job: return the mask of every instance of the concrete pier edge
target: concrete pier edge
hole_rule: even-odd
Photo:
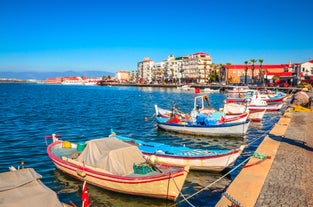
[[[313,138],[310,132],[312,127],[313,119],[313,112],[296,112],[294,113],[286,112],[275,125],[259,146],[256,151],[267,156],[267,158],[261,161],[257,158],[253,157],[249,160],[227,189],[225,193],[216,205],[216,207],[241,206],[247,207],[260,206],[313,206],[313,178],[312,162],[313,154]],[[274,186],[278,188],[272,192],[266,192]],[[276,167],[271,169],[275,159],[276,158]],[[280,176],[287,177],[280,180]],[[278,159],[277,154],[280,154]],[[275,191],[282,191],[281,193]]]

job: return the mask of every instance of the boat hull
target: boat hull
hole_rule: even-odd
[[[245,145],[241,145],[240,148],[235,149],[231,150],[223,149],[197,149],[191,148],[184,146],[173,146],[161,143],[155,142],[145,142],[141,140],[120,136],[117,136],[114,132],[109,137],[116,138],[125,142],[135,144],[139,149],[145,156],[145,157],[153,162],[166,165],[183,167],[189,165],[191,170],[199,170],[204,171],[219,172],[231,166],[241,154],[245,147]]]
[[[53,162],[56,168],[68,175],[80,180],[85,180],[86,182],[99,187],[112,191],[126,194],[143,196],[159,198],[172,200],[176,200],[178,196],[186,178],[190,166],[183,168],[177,168],[177,170],[166,173],[163,173],[155,175],[139,176],[122,176],[110,174],[110,173],[100,169],[85,165],[70,158],[59,157],[52,153],[54,149],[62,147],[62,142],[54,142],[48,146],[47,151],[50,158]],[[162,171],[162,167],[158,168]]]
[[[223,171],[226,167],[231,167],[236,160],[241,155],[243,148],[235,150],[234,150],[228,153],[223,154],[219,155],[207,156],[189,157],[177,156],[172,156],[157,154],[148,153],[144,153],[147,158],[158,163],[163,164],[177,166],[181,166],[181,167],[189,165],[191,170],[197,170],[215,172],[219,172]]]
[[[281,109],[283,105],[283,103],[271,103],[273,104],[268,104],[265,106],[253,105],[249,105],[248,108],[250,112],[258,111],[263,110],[265,110],[265,112],[273,112],[281,110]]]
[[[159,128],[164,130],[169,131],[185,134],[197,135],[202,136],[223,137],[243,137],[246,133],[248,129],[250,122],[251,121],[242,122],[244,123],[226,123],[218,125],[210,126],[198,126],[183,124],[174,124],[164,123],[157,120],[157,124]]]
[[[254,122],[259,122],[263,119],[264,113],[265,115],[266,110],[264,109],[250,110],[249,108],[250,113],[249,114],[249,120],[253,121]]]

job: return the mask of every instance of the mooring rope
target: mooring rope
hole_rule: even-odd
[[[252,140],[248,143],[247,142],[247,146],[249,146],[253,143],[262,138],[265,138],[263,137],[269,133],[271,129],[268,130],[264,132],[259,136]]]
[[[228,172],[210,184],[203,188],[197,192],[187,197],[183,196],[181,197],[185,198],[184,199],[180,201],[173,205],[171,206],[176,206],[178,204],[183,202],[187,202],[189,204],[190,202],[188,200],[193,197],[200,193],[201,192],[212,186],[218,182],[222,179],[224,178],[234,171],[249,160],[252,156],[251,156],[247,158],[232,169]],[[191,204],[190,204],[190,205],[194,206]],[[182,193],[180,194],[182,195]]]
[[[266,158],[270,158],[269,157],[257,152],[251,153],[252,152],[248,152],[240,154],[242,155],[246,155],[250,156],[248,157],[243,161],[236,166],[235,166],[228,172],[213,182],[208,185],[197,192],[187,197],[185,197],[180,191],[180,194],[183,198],[184,199],[178,202],[171,206],[175,206],[178,204],[183,202],[187,202],[190,206],[195,207],[189,201],[189,199],[195,196],[208,188],[212,186],[227,176],[238,168],[242,165],[243,165],[249,160],[253,157],[261,159],[261,162],[265,160]],[[266,131],[256,138],[254,139],[249,143],[246,145],[248,146],[255,142],[256,141],[264,137],[264,135],[268,134],[271,129]],[[178,188],[176,184],[174,180],[174,184],[175,183],[177,190]],[[254,164],[256,164],[260,162],[260,161],[256,163]]]

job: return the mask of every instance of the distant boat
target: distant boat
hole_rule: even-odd
[[[259,99],[265,101],[269,103],[274,102],[283,102],[286,98],[287,100],[287,95],[284,93],[280,92],[275,95],[271,96],[265,95],[267,94],[262,94],[257,90],[250,90],[244,95],[246,96],[242,98],[238,98],[228,97],[226,100],[227,103],[248,102],[249,102],[252,100]]]
[[[181,85],[183,86],[178,86],[177,89],[185,91],[194,91],[195,89],[191,87],[189,86],[191,85]]]
[[[225,89],[225,93],[240,94],[244,94],[246,93],[251,89],[247,86],[227,86],[230,87],[230,88]]]
[[[62,81],[61,84],[64,85],[84,85],[84,83],[80,81]]]
[[[240,114],[244,111],[248,111],[249,113],[248,119],[255,122],[260,122],[262,119],[266,111],[266,108],[262,107],[256,108],[250,108],[250,107],[249,103],[244,103],[240,104],[236,103],[225,103],[223,109],[223,111],[227,114],[234,114],[232,115]],[[265,101],[266,105],[268,104]]]
[[[204,88],[205,89],[201,90],[201,92],[208,93],[220,93],[220,89]]]
[[[182,167],[177,167],[154,164],[146,160],[140,150],[135,146],[113,138],[101,138],[88,141],[83,145],[57,140],[55,136],[47,136],[47,138],[52,137],[54,141],[47,148],[48,155],[58,169],[67,174],[75,178],[108,190],[126,194],[152,197],[172,200],[176,200],[179,195],[184,183],[190,166]]]
[[[189,165],[191,170],[198,170],[219,172],[227,168],[232,166],[233,164],[241,154],[245,146],[243,145],[236,149],[231,150],[227,149],[196,149],[183,146],[174,146],[156,142],[145,142],[141,140],[116,135],[113,131],[109,137],[116,138],[123,141],[128,143],[135,144],[142,152],[145,156],[153,162],[156,162],[160,164],[179,166],[183,167]]]

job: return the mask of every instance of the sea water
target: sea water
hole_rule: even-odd
[[[190,112],[193,107],[193,99],[197,94],[180,91],[174,88],[142,87],[120,87],[56,85],[21,83],[0,83],[0,172],[7,172],[9,166],[22,167],[21,162],[25,162],[23,166],[33,168],[43,176],[42,182],[57,193],[60,200],[66,203],[72,202],[81,207],[81,188],[83,183],[68,176],[57,170],[46,153],[47,144],[52,140],[43,138],[54,133],[62,135],[62,139],[75,143],[108,136],[112,128],[118,135],[131,137],[148,141],[162,142],[167,144],[182,145],[194,148],[209,149],[217,148],[221,149],[226,148],[231,149],[236,148],[243,144],[253,143],[246,148],[243,154],[236,162],[235,166],[242,162],[254,152],[259,144],[279,118],[281,113],[267,113],[261,123],[251,124],[245,138],[211,138],[176,134],[158,130],[154,121],[154,104],[158,104],[160,107],[169,109],[175,104],[180,111]],[[198,172],[190,171],[182,191],[183,196],[179,197],[176,202],[121,194],[88,185],[89,199],[93,201],[92,206],[176,206],[214,206],[220,198],[224,190],[240,171],[239,167],[214,185],[211,185],[224,174],[220,173]],[[223,106],[225,95],[214,93],[208,95],[211,106],[217,109]],[[183,199],[192,196],[187,202]]]

